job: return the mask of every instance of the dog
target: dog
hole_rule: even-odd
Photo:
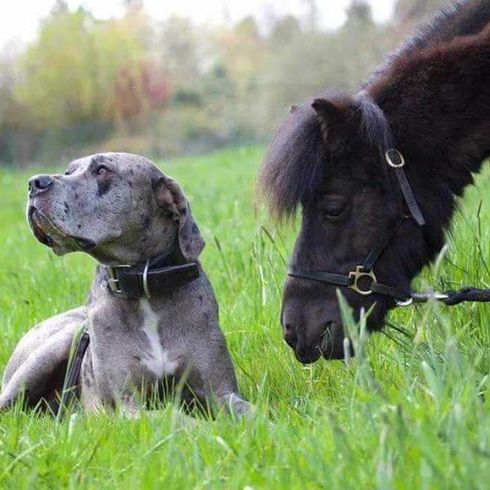
[[[27,407],[46,406],[53,411],[61,410],[63,390],[72,389],[86,411],[120,408],[127,416],[136,416],[150,399],[161,399],[170,392],[179,394],[181,401],[203,407],[226,408],[239,417],[250,412],[250,405],[239,396],[235,373],[224,336],[219,327],[217,302],[211,285],[198,260],[205,244],[193,217],[189,204],[177,182],[164,174],[148,158],[126,153],[104,153],[81,158],[70,163],[65,174],[39,175],[30,178],[27,212],[28,221],[35,238],[59,255],[80,251],[91,255],[99,263],[86,305],[48,319],[30,330],[19,342],[6,366],[0,398],[0,410],[9,408],[22,397]],[[66,386],[70,366],[73,386]],[[82,329],[82,336],[74,353],[72,349]]]

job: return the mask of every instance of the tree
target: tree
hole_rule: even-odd
[[[177,90],[186,91],[195,90],[198,78],[201,72],[200,60],[197,33],[191,20],[176,16],[172,16],[163,23],[160,35],[158,41],[160,62],[164,70],[168,75],[172,86]]]
[[[297,18],[291,15],[287,15],[277,20],[271,30],[270,38],[272,42],[278,44],[278,45],[286,43],[287,44],[291,43],[296,37],[302,35],[301,27]]]
[[[347,22],[358,23],[364,25],[373,23],[372,13],[370,5],[364,0],[353,0],[347,10]]]
[[[313,33],[317,31],[318,29],[319,11],[317,3],[317,0],[302,0],[305,7],[306,13],[306,24],[308,32]]]
[[[82,121],[113,119],[116,110],[115,106],[114,87],[122,66],[138,71],[139,63],[144,56],[144,47],[133,22],[129,22],[127,18],[102,22],[94,19],[90,13],[83,9],[71,12],[63,8],[56,8],[42,23],[38,39],[27,50],[20,60],[22,79],[16,90],[16,97],[28,111],[30,115],[28,124],[31,129],[60,128]]]
[[[406,23],[416,23],[421,19],[435,12],[444,7],[453,3],[451,0],[398,0],[395,7],[395,17],[399,22]]]

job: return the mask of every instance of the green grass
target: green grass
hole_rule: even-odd
[[[193,211],[208,243],[202,258],[221,305],[221,325],[228,340],[243,395],[259,407],[256,418],[236,423],[224,415],[213,421],[200,420],[193,427],[179,424],[175,409],[169,405],[158,417],[127,420],[114,415],[76,416],[57,424],[52,418],[16,411],[0,415],[0,488],[201,488],[243,489],[248,488],[408,488],[488,488],[490,473],[490,408],[488,402],[489,377],[490,316],[488,306],[469,304],[450,309],[428,305],[392,313],[390,320],[408,332],[408,337],[392,329],[369,338],[366,352],[346,365],[342,362],[321,362],[308,368],[300,365],[282,339],[278,321],[286,258],[294,238],[294,231],[275,232],[262,214],[256,215],[253,205],[253,181],[263,152],[259,149],[240,149],[206,157],[163,163],[162,168],[180,181],[192,203]],[[27,172],[0,172],[0,323],[2,330],[0,365],[2,369],[17,341],[30,326],[44,318],[84,302],[95,265],[90,258],[77,254],[58,259],[33,239],[24,220]],[[429,284],[444,289],[465,284],[490,285],[490,172],[479,176],[476,187],[469,190],[458,213],[446,256],[417,282],[421,288]],[[272,233],[273,241],[262,229],[263,225]]]

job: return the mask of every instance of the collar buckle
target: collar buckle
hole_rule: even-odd
[[[117,294],[124,294],[124,291],[121,290],[120,287],[119,279],[117,274],[117,270],[123,268],[131,268],[131,265],[120,265],[116,266],[104,266],[108,274],[109,278],[107,282],[111,291]]]

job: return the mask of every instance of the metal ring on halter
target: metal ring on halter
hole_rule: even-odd
[[[444,293],[434,293],[433,298],[438,301],[443,301],[449,298],[449,295]]]
[[[407,307],[412,306],[414,302],[413,298],[409,298],[409,299],[402,301],[400,300],[396,301],[396,306],[401,307]]]
[[[394,148],[390,149],[385,152],[385,158],[388,164],[393,168],[402,168],[405,164],[405,160],[403,156],[400,151]],[[396,159],[398,162],[397,164],[395,161]]]
[[[396,305],[400,307],[405,307],[410,306],[416,303],[425,303],[431,301],[443,301],[449,298],[449,294],[434,292],[428,292],[424,293],[413,293],[411,298],[404,301],[396,301]]]
[[[143,283],[143,288],[145,295],[149,300],[151,297],[148,284],[148,273],[150,260],[147,260],[144,268],[142,281]]]

